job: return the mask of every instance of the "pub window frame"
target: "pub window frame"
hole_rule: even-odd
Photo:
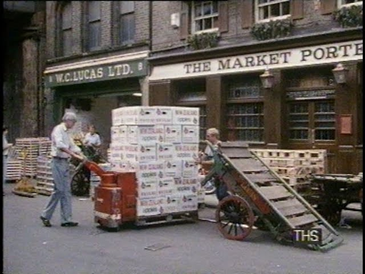
[[[58,55],[61,56],[68,56],[72,55],[73,49],[73,40],[72,36],[73,32],[72,23],[72,15],[73,11],[72,6],[72,2],[70,1],[65,1],[60,4],[58,14],[58,32],[57,30],[58,37],[57,37],[59,47],[58,48]],[[68,32],[70,35],[70,43],[68,51],[66,51],[65,42],[65,32]],[[65,16],[66,8],[68,8],[69,16],[69,21],[67,26],[64,26],[64,20]]]
[[[87,51],[93,51],[101,49],[101,5],[102,1],[88,1],[90,2],[86,2],[86,11],[85,22],[86,40],[86,47],[85,47]],[[99,16],[94,18],[91,15],[91,11],[90,7],[91,7],[90,3],[96,3],[100,6],[98,6],[99,10]],[[92,43],[91,39],[93,38],[91,34],[91,25],[97,25],[98,27],[98,31],[97,35],[94,36],[98,38],[97,39],[95,45],[92,45],[95,43]]]
[[[135,1],[117,1],[116,3],[115,1],[116,9],[116,25],[118,26],[116,32],[117,30],[117,44],[122,45],[124,45],[133,44],[135,39],[136,22],[135,21],[135,5],[136,5]],[[129,18],[130,22],[132,22],[128,29],[127,28],[128,36],[126,40],[123,34],[125,25],[122,21],[128,18]],[[126,9],[123,8],[122,5],[127,3],[132,4],[132,7],[129,7]],[[130,27],[132,24],[133,28]]]
[[[245,75],[244,78],[239,80],[234,75],[233,78],[227,78],[226,83],[226,125],[227,140],[230,141],[242,141],[254,144],[257,143],[263,143],[265,138],[264,119],[264,92],[260,82],[259,75]],[[235,136],[234,140],[230,136]],[[233,109],[233,113],[230,111]]]
[[[257,23],[261,23],[268,22],[272,20],[281,20],[286,19],[291,17],[291,9],[290,11],[291,0],[275,0],[271,2],[269,1],[271,0],[265,0],[268,2],[264,3],[259,2],[263,0],[255,0],[255,20]],[[280,15],[276,16],[271,16],[272,9],[274,5],[279,5],[279,9]],[[261,18],[261,14],[263,13],[265,8],[267,8],[268,17],[266,18]],[[287,13],[283,14],[284,13],[283,8],[283,4],[287,4]]]
[[[349,0],[337,0],[337,5],[338,9],[340,9],[344,7],[349,7],[355,5],[362,5],[363,3],[363,1],[361,0],[352,0],[355,2],[351,3],[344,3],[348,1]]]
[[[219,30],[219,5],[218,1],[193,1],[191,4],[191,33],[193,34],[197,34],[213,32],[218,32]],[[200,10],[201,14],[204,14],[204,5],[210,5],[210,14],[197,16],[196,13],[196,7],[200,5]],[[206,24],[207,20],[211,20],[211,27],[209,28],[204,28],[205,24]],[[198,22],[201,22],[202,29],[200,30],[196,30],[196,28],[198,24]]]

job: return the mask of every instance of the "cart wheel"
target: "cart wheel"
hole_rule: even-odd
[[[318,211],[329,223],[333,225],[337,225],[340,222],[341,218],[341,208],[337,207],[339,206],[328,204],[324,204],[326,205],[321,205],[318,207]]]
[[[243,240],[248,236],[252,229],[254,222],[254,215],[252,210],[250,206],[244,199],[237,196],[227,196],[219,203],[216,212],[216,219],[218,226],[219,231],[222,233],[225,238],[233,240]]]
[[[78,196],[84,196],[89,194],[89,181],[85,173],[81,171],[82,172],[78,172],[72,177],[71,184],[71,191],[73,195]]]

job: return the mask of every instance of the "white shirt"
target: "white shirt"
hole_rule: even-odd
[[[89,145],[100,146],[101,144],[100,136],[96,133],[95,132],[92,136],[89,132],[85,135],[84,142],[84,144]]]
[[[8,145],[10,144],[8,142],[5,135],[3,133],[3,155],[6,156],[8,155],[9,149]]]
[[[65,148],[77,153],[81,152],[81,149],[77,146],[75,144],[70,136],[70,132],[67,129],[64,123],[61,123],[54,128],[51,135],[52,144],[51,147],[51,156],[56,157],[66,158],[70,158],[70,155],[60,150],[61,148]]]

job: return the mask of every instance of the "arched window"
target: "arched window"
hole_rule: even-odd
[[[60,25],[59,32],[60,54],[62,56],[68,56],[72,54],[72,47],[73,43],[72,34],[72,6],[71,2],[66,2],[61,6],[60,13],[59,21]]]
[[[87,3],[87,18],[86,22],[87,26],[86,25],[87,35],[87,42],[86,49],[89,50],[95,50],[100,49],[101,43],[101,1],[91,1]]]

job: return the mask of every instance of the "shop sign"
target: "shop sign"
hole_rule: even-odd
[[[70,70],[45,75],[45,87],[51,87],[77,84],[94,82],[117,79],[133,77],[139,77],[147,75],[146,61],[147,60],[143,59],[125,62],[115,63],[106,65],[94,66],[89,67]]]
[[[307,91],[290,91],[286,93],[287,99],[301,100],[318,99],[325,99],[327,98],[335,95],[335,90],[311,90]]]
[[[274,69],[279,68],[298,67],[343,62],[363,59],[363,40],[353,41],[315,46],[298,48],[293,49],[235,56],[225,58],[211,59],[193,62],[175,64],[159,66],[153,68],[150,80],[156,80],[202,76],[243,72],[262,71],[267,68]]]

